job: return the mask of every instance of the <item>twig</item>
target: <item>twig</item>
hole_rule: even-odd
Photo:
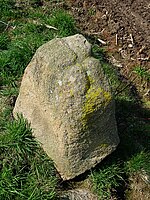
[[[106,45],[106,42],[98,38],[97,40],[101,43],[101,44]]]
[[[150,94],[150,89],[146,90],[148,91],[142,96],[146,96]]]
[[[116,47],[118,44],[118,34],[116,34]]]
[[[126,85],[121,89],[118,91],[117,92],[118,86],[115,93],[115,97],[116,96],[121,93],[128,87],[132,85],[133,81],[134,81],[139,77],[137,76],[134,78],[133,78],[131,82],[127,83],[127,85]]]
[[[44,24],[47,28],[51,29],[58,30],[58,29],[52,26],[45,24]]]
[[[9,22],[6,26],[5,30],[4,30],[5,32],[8,28],[9,26]]]
[[[115,66],[119,68],[122,68],[123,66],[119,61],[114,58],[114,56],[111,56],[109,59],[111,63]]]
[[[32,20],[34,21],[30,21],[34,24],[39,25],[43,26],[43,25],[47,28],[51,29],[58,30],[57,28],[47,24],[43,24],[35,20]]]
[[[8,24],[0,20],[0,23],[2,23],[6,25],[8,25]]]
[[[101,19],[106,18],[108,14],[108,11],[106,9],[106,13],[103,15],[102,15]]]
[[[105,29],[103,29],[99,32],[90,32],[86,31],[84,32],[88,35],[98,35],[103,33]]]
[[[145,61],[150,59],[149,57],[145,57],[147,58],[138,58],[136,59],[141,60]]]
[[[139,51],[138,50],[137,54],[138,56],[141,52],[142,54],[142,52],[145,48],[145,45],[143,45]]]
[[[134,43],[133,38],[131,33],[130,36],[130,38],[133,45]]]
[[[92,32],[94,33],[87,32],[87,34],[92,35],[98,35],[102,33],[100,32]]]
[[[6,28],[3,30],[5,31],[9,28],[7,27],[12,27],[10,28],[15,29],[17,27],[15,26],[8,25],[11,23],[7,22],[9,23],[6,23],[0,20],[0,23],[2,23],[6,25]]]

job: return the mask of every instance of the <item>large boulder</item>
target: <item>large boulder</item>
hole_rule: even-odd
[[[103,72],[100,62],[91,56],[91,46],[87,40],[81,35],[76,35],[59,39],[57,38],[41,46],[36,52],[33,58],[27,67],[24,74],[21,85],[20,92],[15,105],[14,111],[14,116],[16,117],[18,113],[22,113],[24,117],[30,122],[32,127],[34,136],[39,140],[48,156],[53,159],[54,163],[62,178],[65,180],[73,178],[78,175],[93,167],[113,151],[115,150],[119,142],[115,117],[115,108],[109,84]]]

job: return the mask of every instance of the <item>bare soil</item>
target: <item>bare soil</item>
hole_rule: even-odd
[[[130,177],[130,187],[128,191],[126,193],[127,199],[132,200],[149,200],[150,198],[150,194],[148,184],[147,182],[143,182],[143,181],[140,175],[138,174],[133,175],[135,176]]]
[[[134,84],[138,90],[142,99],[150,100],[150,85],[149,81],[141,79],[140,77],[135,78],[136,74],[132,72],[135,67],[140,66],[148,72],[150,73],[150,8],[150,1],[148,0],[96,0],[66,0],[66,4],[67,8],[75,18],[77,25],[83,34],[90,36],[93,36],[103,41],[99,41],[99,46],[103,47],[109,55],[111,61],[118,69],[123,76]]]

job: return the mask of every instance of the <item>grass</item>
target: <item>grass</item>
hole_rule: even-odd
[[[7,50],[10,42],[10,39],[8,35],[4,33],[3,32],[0,36],[0,49],[3,50]]]
[[[55,199],[56,177],[54,171],[53,163],[52,162],[41,149],[40,146],[32,136],[32,131],[28,123],[20,116],[18,116],[18,119],[6,123],[5,128],[3,132],[0,136],[0,142],[1,140],[0,146],[1,160],[2,160],[1,164],[0,183],[0,195],[1,199],[6,200],[19,199],[41,199],[41,197],[45,199]]]
[[[109,166],[104,166],[100,169],[96,171],[92,172],[92,173],[90,177],[92,179],[93,187],[94,192],[97,193],[100,199],[110,199],[112,195],[112,190],[117,189],[115,188],[119,187],[123,180],[122,175],[122,170],[119,165],[113,164]]]
[[[1,103],[0,110],[0,156],[1,160],[0,167],[0,199],[7,200],[11,199],[25,200],[23,199],[34,200],[42,199],[47,200],[57,198],[56,190],[57,184],[57,180],[53,162],[48,158],[32,135],[32,131],[29,124],[20,115],[16,121],[12,117],[12,111],[15,100],[18,94],[18,89],[20,84],[20,80],[23,74],[25,68],[30,61],[37,48],[46,42],[56,37],[62,37],[71,35],[76,32],[74,20],[71,16],[62,10],[53,9],[53,11],[47,8],[47,11],[42,10],[42,8],[38,6],[37,2],[32,2],[33,7],[31,6],[27,10],[15,8],[15,1],[5,0],[4,1],[0,0],[0,13],[1,17],[0,26],[0,96]],[[57,28],[57,30],[47,28],[46,24]]]
[[[34,200],[41,199],[57,199],[57,189],[59,186],[54,167],[52,162],[43,151],[40,146],[32,135],[32,131],[29,124],[20,116],[15,121],[12,116],[12,111],[16,97],[17,97],[20,83],[25,68],[30,61],[36,50],[40,46],[44,43],[56,37],[62,37],[72,35],[77,33],[74,19],[64,10],[52,7],[44,8],[40,6],[40,1],[32,1],[30,6],[26,8],[19,8],[15,7],[15,1],[11,0],[0,0],[0,91],[0,156],[1,160],[0,167],[0,199],[6,200],[13,199],[23,200],[28,199]],[[94,192],[97,193],[100,199],[110,199],[115,191],[124,190],[124,185],[130,175],[143,170],[150,174],[149,155],[149,148],[150,126],[148,122],[150,112],[142,107],[137,94],[132,85],[125,81],[111,64],[107,62],[106,52],[97,45],[93,45],[92,51],[94,56],[101,61],[102,67],[110,82],[116,103],[116,116],[119,136],[121,141],[116,151],[109,156],[95,169],[89,175]],[[149,76],[147,71],[140,67],[136,67],[134,71],[138,76],[149,80]],[[45,25],[54,26],[57,30],[49,28]]]
[[[147,72],[149,71],[140,66],[136,66],[133,71],[134,72],[141,78],[147,80],[145,81],[150,81],[150,72]]]
[[[142,151],[141,152],[131,157],[131,159],[126,162],[125,165],[126,170],[131,174],[138,172],[144,169],[149,175],[150,173],[150,159],[149,161],[150,156],[150,152],[146,152]]]

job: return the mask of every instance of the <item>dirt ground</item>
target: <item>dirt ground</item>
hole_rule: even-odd
[[[117,67],[120,72],[127,80],[132,82],[137,88],[142,99],[150,100],[150,87],[149,80],[144,80],[139,77],[135,78],[136,75],[133,71],[134,68],[140,66],[146,71],[150,74],[150,8],[150,1],[148,0],[96,0],[66,0],[66,4],[67,8],[75,18],[78,27],[82,33],[88,36],[92,36],[96,37],[99,43],[99,46],[103,47],[109,55],[112,63]]]
[[[126,199],[133,200],[149,200],[150,198],[150,194],[148,186],[147,188],[147,184],[145,181],[144,183],[140,175],[137,174],[131,177],[130,178],[130,187],[128,191],[127,190],[126,195],[128,198]]]

